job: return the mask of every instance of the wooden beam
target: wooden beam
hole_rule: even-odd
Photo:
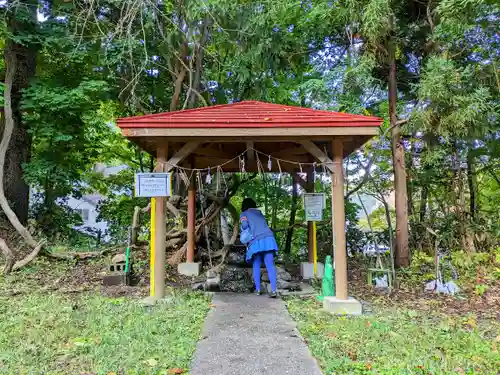
[[[196,150],[196,148],[202,143],[199,141],[189,141],[176,152],[168,161],[167,166],[165,170],[167,172],[169,172],[176,166],[181,162],[188,156]]]
[[[374,136],[378,134],[378,126],[370,126],[348,127],[344,126],[328,127],[298,127],[248,128],[241,127],[235,128],[212,128],[208,127],[192,128],[122,128],[122,134],[127,137],[178,137],[182,139],[199,137],[207,141],[218,141],[218,138],[234,138],[234,142],[239,137],[247,137],[255,142],[260,142],[263,137],[283,137],[287,139],[295,137],[317,137],[325,139],[332,136],[355,135],[367,135]]]
[[[156,197],[154,201],[155,205],[154,214],[155,212],[155,226],[154,230],[155,234],[154,271],[154,298],[158,300],[164,298],[165,282],[165,274],[166,230],[166,220],[165,197]],[[157,162],[155,170],[159,172],[165,171],[165,164],[168,153],[168,143],[165,141],[157,150]]]
[[[305,141],[301,141],[302,146],[312,155],[320,162],[325,164],[329,171],[333,173],[334,172],[333,165],[333,161],[317,146],[311,141],[309,140],[303,140]]]
[[[314,260],[314,239],[313,222],[309,221],[307,223],[308,251],[308,262],[313,264]],[[312,167],[308,169],[307,174],[307,187],[306,191],[309,193],[314,193],[314,183],[313,179],[314,175],[314,171]]]
[[[334,138],[332,142],[332,153],[334,157],[334,163],[332,175],[332,228],[334,235],[334,250],[335,272],[335,282],[336,298],[343,300],[348,300],[347,256],[345,226],[344,178],[343,161],[343,144],[341,139]]]
[[[194,261],[196,238],[195,228],[196,222],[196,186],[193,179],[190,184],[188,191],[188,205],[187,228],[187,248],[186,263],[193,263]]]

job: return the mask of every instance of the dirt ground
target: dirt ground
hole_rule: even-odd
[[[45,256],[40,256],[30,265],[6,278],[0,285],[0,295],[9,296],[28,293],[32,290],[53,291],[57,290],[66,293],[77,293],[93,290],[107,296],[119,296],[142,297],[147,296],[149,292],[149,252],[147,248],[133,250],[132,257],[134,274],[132,286],[121,285],[117,286],[102,286],[102,278],[106,274],[113,253],[94,259],[69,261],[52,259]],[[489,287],[482,296],[477,294],[472,290],[466,290],[458,296],[450,296],[438,295],[424,291],[423,285],[410,287],[401,282],[398,288],[389,295],[383,292],[379,292],[366,284],[366,278],[361,266],[354,263],[349,265],[349,286],[351,294],[375,306],[379,304],[386,306],[392,305],[420,311],[438,311],[444,314],[464,316],[474,313],[478,319],[495,319],[500,322],[500,280],[489,282]],[[168,266],[166,270],[166,282],[167,288],[190,288],[191,279],[180,276],[174,266]],[[7,239],[11,242],[16,239],[11,236]],[[293,273],[297,270],[289,269]]]
[[[358,267],[350,271],[350,292],[355,296],[363,300],[376,305],[381,304],[388,307],[392,306],[405,307],[409,309],[425,312],[441,313],[451,316],[460,316],[464,317],[473,313],[479,319],[493,320],[500,321],[500,280],[492,281],[483,295],[479,296],[469,289],[464,290],[457,296],[438,295],[431,292],[424,291],[424,285],[418,286],[409,286],[403,283],[395,290],[390,294],[378,290],[366,284],[366,277]]]

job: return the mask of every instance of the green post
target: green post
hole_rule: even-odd
[[[322,281],[322,289],[321,294],[316,298],[320,301],[323,301],[324,297],[333,296],[335,295],[334,276],[334,272],[332,262],[332,257],[328,254],[325,261],[325,270],[324,275]]]
[[[126,261],[124,273],[129,273],[130,261],[130,256],[131,238],[131,230],[129,230],[128,235],[128,239],[127,244],[125,261]]]

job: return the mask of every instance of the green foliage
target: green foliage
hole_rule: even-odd
[[[389,18],[393,12],[392,9],[391,2],[387,0],[369,0],[365,8],[362,21],[364,36],[369,40],[375,41],[382,40],[388,35],[391,30]]]
[[[33,156],[29,163],[24,167],[26,181],[44,196],[35,207],[34,216],[40,228],[46,235],[53,236],[60,230],[69,226],[75,217],[68,208],[56,203],[59,198],[64,198],[72,194],[77,196],[81,194],[83,173],[96,159],[97,155],[93,146],[99,143],[102,133],[95,127],[88,126],[91,116],[95,116],[95,112],[99,105],[98,99],[106,92],[106,83],[101,81],[84,81],[73,87],[65,87],[57,86],[50,82],[33,85],[26,91],[23,102],[24,120],[29,126],[33,142]],[[53,221],[55,217],[60,218],[63,222]]]
[[[40,196],[32,212],[40,231],[53,238],[59,230],[68,238],[78,219],[63,203],[62,197],[77,197],[92,190],[105,195],[100,219],[110,221],[113,239],[123,241],[134,204],[143,207],[145,202],[132,199],[129,188],[122,197],[118,190],[129,187],[133,171],[148,171],[155,160],[124,140],[112,125],[116,117],[149,113],[249,99],[334,109],[343,112],[383,116],[382,135],[348,158],[348,190],[363,183],[359,192],[383,202],[392,193],[393,187],[387,88],[389,46],[395,47],[399,118],[410,119],[403,131],[408,183],[412,249],[430,249],[434,244],[425,227],[440,231],[444,246],[452,250],[472,248],[486,252],[497,246],[500,235],[498,204],[500,150],[498,146],[499,80],[498,4],[490,0],[450,0],[435,2],[368,0],[265,2],[214,0],[199,2],[162,2],[153,8],[140,1],[124,10],[120,1],[105,0],[92,12],[80,2],[51,1],[38,9],[46,19],[42,22],[29,16],[33,9],[20,2],[15,9],[0,5],[6,16],[18,18],[28,26],[13,33],[7,22],[1,25],[0,49],[10,40],[30,45],[38,51],[36,77],[23,95],[24,121],[32,136],[32,159],[25,167],[26,179]],[[290,181],[280,184],[277,175],[257,178],[234,198],[237,207],[242,196],[250,195],[261,203],[268,219],[275,228],[287,227],[292,203]],[[366,240],[357,227],[356,206],[345,204],[349,223],[347,234],[350,249],[360,249]],[[131,171],[111,180],[91,172],[94,163],[131,166]],[[331,230],[326,223],[330,214],[325,213],[325,224],[318,227],[322,255],[331,252]],[[307,246],[304,228],[294,230],[292,255],[300,257]],[[372,213],[375,230],[388,228],[385,211]],[[369,181],[363,182],[364,164],[373,159]],[[302,200],[298,199],[297,221],[303,220]],[[279,231],[278,240],[283,245],[287,233]],[[470,189],[478,192],[473,198]]]
[[[142,208],[147,206],[149,200],[146,198],[134,198],[133,191],[134,171],[131,169],[126,169],[115,175],[107,177],[105,180],[101,176],[101,181],[106,184],[106,190],[102,192],[106,198],[100,202],[98,208],[99,212],[98,221],[106,221],[108,224],[108,233],[114,242],[126,242],[130,231],[135,205]],[[141,223],[143,228],[149,228],[150,216],[148,212],[141,217]],[[146,237],[149,233],[143,233]]]
[[[415,112],[415,116],[420,118],[426,130],[445,137],[456,136],[464,137],[471,136],[480,136],[488,131],[488,125],[498,106],[494,101],[490,87],[477,85],[478,73],[474,66],[456,67],[454,62],[445,56],[433,56],[427,63],[422,74],[419,89],[419,96],[422,101],[427,101],[432,104],[426,108]]]

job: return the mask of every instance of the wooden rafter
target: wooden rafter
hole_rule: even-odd
[[[196,148],[202,143],[199,141],[189,141],[170,158],[167,163],[167,167],[165,169],[166,172],[169,172],[176,166],[181,162],[188,156],[196,150]]]
[[[312,155],[319,161],[325,164],[325,165],[332,174],[334,171],[333,164],[334,164],[332,160],[317,146],[313,142],[308,140],[303,140],[305,141],[301,141],[302,146]]]

